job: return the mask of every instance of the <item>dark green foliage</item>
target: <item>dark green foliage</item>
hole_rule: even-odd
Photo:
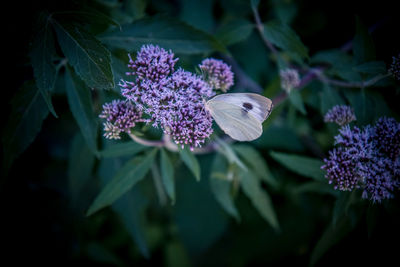
[[[3,259],[5,263],[28,259],[30,264],[69,265],[163,266],[337,266],[343,264],[356,266],[387,265],[397,260],[400,218],[399,207],[400,194],[395,190],[394,198],[379,204],[363,199],[360,190],[349,192],[335,190],[325,177],[326,171],[320,168],[334,145],[339,126],[323,121],[325,113],[336,105],[350,105],[358,119],[350,124],[361,128],[384,116],[392,117],[399,121],[399,84],[387,73],[393,58],[399,54],[395,21],[388,15],[396,9],[387,3],[362,4],[345,1],[322,1],[194,0],[90,0],[86,1],[10,1],[15,10],[5,7],[3,11],[14,16],[5,26],[4,43],[11,47],[2,52],[9,60],[3,65],[12,72],[4,74],[4,82],[11,81],[13,86],[3,86],[4,123],[2,129],[2,177],[0,183]],[[260,93],[272,99],[275,108],[263,125],[263,135],[255,141],[239,143],[230,139],[215,125],[213,134],[200,149],[177,146],[150,123],[140,122],[117,141],[104,138],[104,120],[99,118],[104,104],[121,98],[120,79],[135,82],[135,77],[127,76],[128,52],[134,60],[137,52],[145,44],[158,45],[173,52],[179,60],[175,67],[199,73],[196,66],[207,57],[224,60],[233,67],[235,84],[229,93],[242,92]],[[279,70],[291,67],[299,72],[301,85],[287,93],[281,89]]]

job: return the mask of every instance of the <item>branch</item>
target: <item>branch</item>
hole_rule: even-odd
[[[256,23],[256,27],[259,32],[262,39],[264,43],[271,51],[276,57],[279,57],[278,51],[276,49],[270,41],[265,37],[264,32],[264,26],[260,18],[260,16],[256,6],[252,6],[252,9],[254,17]]]
[[[374,77],[369,80],[365,81],[357,82],[347,82],[345,81],[332,79],[328,78],[321,73],[317,75],[319,80],[320,80],[325,83],[331,84],[336,86],[348,88],[365,88],[373,85],[379,81],[390,76],[390,74],[381,75],[383,74],[381,74]]]
[[[169,150],[170,151],[175,152],[179,151],[179,147],[173,141],[170,135],[164,134],[162,139],[160,140],[150,140],[144,139],[135,135],[131,133],[128,133],[128,134],[132,140],[142,145],[152,147],[163,147]],[[206,146],[198,148],[194,148],[192,152],[195,154],[204,154],[211,153],[217,150],[219,146],[218,142],[213,141],[209,143]],[[227,137],[223,140],[228,143],[232,143],[233,139]]]

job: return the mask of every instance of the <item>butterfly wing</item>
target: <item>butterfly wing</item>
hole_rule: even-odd
[[[216,122],[224,132],[230,136],[234,139],[240,141],[250,141],[258,138],[262,133],[262,126],[260,122],[255,118],[234,105],[223,102],[212,101],[207,103],[207,108]]]
[[[269,99],[261,95],[252,93],[230,93],[218,95],[207,102],[216,102],[220,103],[222,102],[231,104],[243,109],[243,103],[247,103],[251,104],[252,108],[247,111],[250,115],[254,117],[261,123],[268,117],[271,112],[272,108],[272,101]]]

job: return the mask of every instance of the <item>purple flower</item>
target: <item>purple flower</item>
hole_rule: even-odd
[[[212,88],[221,90],[225,92],[233,85],[234,81],[233,82],[234,75],[232,71],[230,66],[229,66],[221,60],[210,58],[207,59],[203,60],[199,66],[203,74],[205,80],[210,84]]]
[[[394,197],[393,192],[395,189],[399,189],[400,185],[398,178],[399,168],[399,164],[392,161],[388,158],[379,157],[371,161],[367,162],[361,165],[358,171],[363,178],[364,188],[362,195],[363,198],[368,198],[374,202],[380,202],[384,199],[389,199]]]
[[[324,121],[327,122],[334,122],[339,125],[342,126],[356,120],[356,117],[352,108],[348,106],[344,105],[336,105],[328,111],[324,117]]]
[[[335,143],[338,147],[329,152],[329,157],[324,160],[325,164],[321,168],[327,171],[325,176],[334,187],[336,189],[344,191],[350,191],[356,188],[363,188],[362,198],[368,198],[374,202],[381,202],[382,200],[392,198],[394,191],[400,189],[400,160],[399,156],[400,130],[400,125],[393,119],[384,117],[379,119],[373,127],[369,125],[362,129],[355,127],[351,128],[347,125],[340,128],[339,133],[335,138]]]
[[[300,79],[298,71],[294,69],[285,69],[280,71],[281,87],[288,93],[294,88],[300,85]]]
[[[324,160],[325,164],[321,168],[327,170],[326,177],[329,181],[329,184],[333,184],[334,189],[344,191],[351,191],[356,188],[359,188],[360,180],[356,173],[356,163],[351,156],[343,147],[335,148],[329,152],[329,158]]]
[[[181,69],[173,72],[173,67],[176,62],[171,52],[167,53],[164,49],[150,45],[148,46],[143,46],[135,60],[131,60],[129,65],[134,71],[132,74],[137,76],[134,82],[121,80],[120,85],[122,95],[129,101],[133,103],[138,110],[150,116],[150,120],[154,127],[160,127],[165,134],[171,135],[175,142],[183,146],[188,145],[192,148],[200,146],[212,133],[212,118],[208,112],[204,109],[204,100],[216,95],[209,84],[199,76]]]
[[[131,128],[135,126],[137,122],[145,122],[146,120],[142,118],[142,112],[138,111],[130,102],[119,100],[114,100],[110,103],[103,104],[103,110],[99,117],[105,119],[106,121],[104,124],[105,137],[111,139],[119,139],[120,132],[125,132],[129,133]]]
[[[392,118],[381,117],[377,122],[374,127],[374,132],[373,137],[378,147],[379,151],[383,153],[393,160],[399,156],[400,152],[400,123],[398,123]]]
[[[400,53],[397,57],[393,57],[393,60],[391,65],[389,69],[389,73],[397,80],[400,81]]]
[[[134,60],[129,56],[130,60],[129,61],[128,67],[132,69],[132,72],[127,72],[127,75],[136,75],[140,79],[148,79],[152,81],[158,81],[166,77],[174,71],[174,66],[178,59],[174,59],[174,55],[171,51],[167,51],[159,46],[149,45],[144,45],[138,53],[136,59]]]

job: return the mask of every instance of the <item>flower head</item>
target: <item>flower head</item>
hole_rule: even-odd
[[[134,60],[129,56],[130,60],[129,61],[128,67],[134,71],[126,73],[129,75],[136,75],[140,79],[148,79],[152,81],[158,81],[166,77],[174,71],[174,66],[178,59],[174,59],[174,55],[171,51],[167,51],[159,46],[149,45],[144,45],[138,53],[136,59]]]
[[[388,119],[384,117],[379,119],[373,127],[368,125],[362,129],[356,127],[350,128],[348,124],[339,129],[339,133],[335,138],[335,143],[338,147],[329,152],[329,157],[324,160],[325,164],[321,168],[326,170],[326,178],[333,184],[335,189],[346,191],[350,191],[356,188],[363,188],[362,198],[368,198],[374,202],[381,202],[382,200],[392,198],[394,191],[400,188],[400,172],[399,143],[400,125],[393,118]]]
[[[397,57],[393,57],[393,60],[391,65],[389,69],[389,73],[397,80],[400,81],[400,53]]]
[[[233,85],[233,81],[234,75],[232,71],[230,66],[229,66],[221,60],[211,58],[203,60],[199,66],[203,74],[206,81],[210,84],[212,88],[221,90],[225,92]]]
[[[177,144],[187,145],[192,148],[200,146],[212,133],[212,118],[209,113],[205,110],[204,103],[204,99],[207,99],[215,95],[211,84],[199,76],[190,72],[180,69],[174,71],[173,67],[176,62],[171,52],[167,52],[163,49],[156,46],[143,46],[139,52],[136,60],[130,60],[129,66],[135,71],[130,74],[137,75],[134,82],[121,80],[120,85],[122,94],[129,102],[133,103],[138,110],[150,116],[150,120],[154,127],[160,127],[164,133],[170,135]],[[224,63],[218,61],[218,68],[214,69],[214,73],[220,78],[220,86],[227,89],[233,82],[233,75],[226,74],[231,69]]]
[[[300,85],[300,79],[298,71],[294,69],[289,69],[280,70],[281,87],[288,93],[294,88]]]
[[[351,191],[356,188],[360,188],[359,177],[355,173],[356,168],[356,164],[349,153],[346,153],[345,149],[341,147],[336,148],[329,152],[329,157],[326,159],[324,159],[325,165],[322,166],[322,169],[327,170],[326,177],[329,181],[329,184],[333,184],[334,188],[335,189],[343,191]]]
[[[327,122],[334,122],[339,125],[342,126],[350,123],[351,122],[356,120],[356,115],[355,117],[354,111],[351,107],[344,105],[336,105],[328,111],[324,117],[324,121]]]
[[[121,100],[114,100],[110,103],[103,104],[103,110],[99,117],[105,119],[107,123],[104,123],[105,137],[111,139],[119,139],[120,132],[129,132],[131,128],[135,126],[137,122],[145,122],[146,120],[142,118],[142,112],[139,111],[129,102]]]
[[[380,152],[384,153],[387,156],[392,159],[396,159],[400,153],[400,123],[396,122],[393,118],[381,117],[377,122],[374,127],[374,131],[373,135],[374,141],[375,141]]]

